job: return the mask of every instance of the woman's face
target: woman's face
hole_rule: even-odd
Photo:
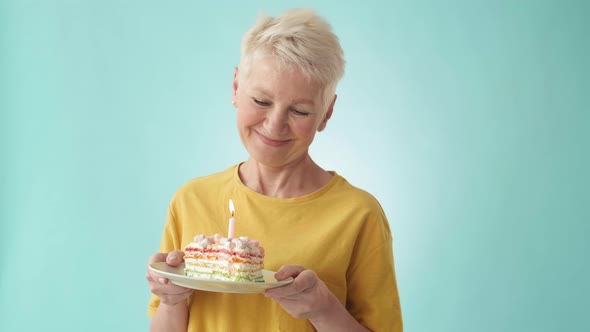
[[[241,140],[252,158],[265,165],[272,167],[280,167],[294,164],[308,157],[308,149],[317,131],[323,130],[331,115],[335,99],[327,106],[322,99],[323,87],[319,87],[306,79],[302,73],[296,70],[282,70],[271,58],[264,58],[252,64],[246,77],[240,77],[237,68],[234,77],[234,92],[233,99],[237,108],[237,124]]]

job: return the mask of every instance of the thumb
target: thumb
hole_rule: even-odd
[[[175,250],[167,254],[166,263],[171,266],[177,266],[184,261],[184,252],[180,250]]]
[[[148,262],[148,264],[151,264],[157,262],[161,262],[165,261],[168,254],[166,253],[157,253],[149,257]]]
[[[276,280],[283,280],[288,278],[291,277],[295,278],[296,277],[302,272],[306,269],[302,266],[290,265],[283,265],[275,275]]]

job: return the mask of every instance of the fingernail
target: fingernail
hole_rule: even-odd
[[[159,282],[162,284],[166,284],[166,279],[164,278],[158,278]]]
[[[175,255],[170,255],[169,258],[169,260],[173,261],[176,260],[177,256]]]

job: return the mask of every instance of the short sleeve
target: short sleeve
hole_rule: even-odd
[[[347,273],[348,286],[347,309],[362,325],[374,331],[385,331],[402,332],[403,328],[400,303],[394,267],[392,236],[385,215],[381,211],[368,219],[361,232],[355,250],[355,255],[352,260]]]
[[[178,224],[177,219],[175,215],[174,210],[172,203],[171,204],[168,211],[167,218],[164,228],[160,245],[160,252],[167,253],[174,250],[180,249],[181,245],[181,241],[182,227]],[[157,295],[151,294],[147,312],[149,317],[153,317],[159,305],[160,301]]]

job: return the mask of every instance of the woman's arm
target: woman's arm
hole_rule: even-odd
[[[157,332],[161,331],[170,332],[186,332],[188,323],[188,308],[185,301],[172,305],[160,303],[157,310],[152,318],[150,329],[151,332]]]
[[[346,309],[332,293],[330,301],[332,304],[323,312],[319,315],[310,319],[310,321],[317,331],[325,332],[332,331],[351,331],[366,332],[370,330],[360,324]]]

